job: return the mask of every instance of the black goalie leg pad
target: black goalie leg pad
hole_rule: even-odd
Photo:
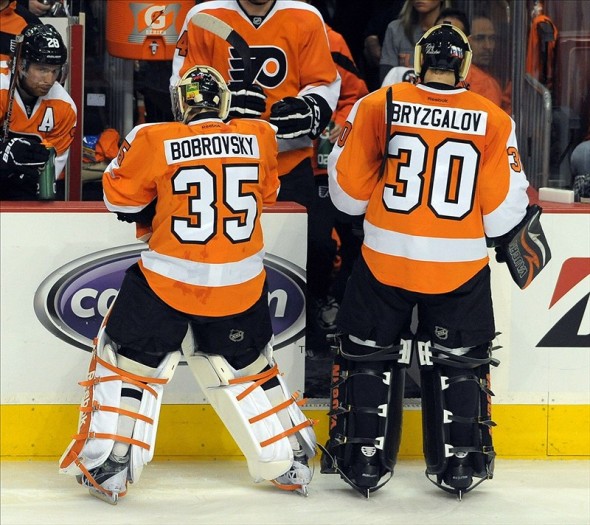
[[[493,448],[491,427],[496,426],[491,417],[490,366],[496,366],[500,363],[491,357],[491,345],[487,344],[472,348],[463,355],[456,355],[448,349],[432,348],[428,342],[417,342],[421,369],[423,447],[427,468],[426,473],[430,480],[445,491],[460,495],[471,490],[484,480],[492,478],[495,453]],[[481,479],[474,484],[473,477]]]
[[[354,343],[347,336],[343,336],[342,345],[338,347],[333,363],[331,385],[331,405],[329,415],[329,439],[323,452],[321,466],[321,473],[339,473],[344,480],[365,496],[383,486],[392,476],[400,445],[405,373],[405,365],[409,364],[410,342],[395,347],[377,348]]]

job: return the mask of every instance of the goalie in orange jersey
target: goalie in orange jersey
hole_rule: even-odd
[[[336,354],[333,365],[329,439],[322,460],[322,473],[339,473],[344,480],[366,496],[385,484],[393,473],[400,442],[405,369],[415,353],[420,364],[424,447],[428,478],[439,487],[460,497],[484,480],[492,478],[495,454],[492,442],[490,367],[498,364],[491,354],[495,330],[491,293],[488,242],[497,247],[520,287],[525,287],[547,262],[550,254],[539,225],[539,207],[529,205],[526,178],[517,147],[514,121],[493,102],[458,85],[470,70],[471,49],[467,38],[460,29],[445,23],[428,30],[415,48],[414,69],[421,80],[420,84],[401,83],[372,92],[356,104],[328,160],[330,195],[337,208],[352,215],[365,215],[363,248],[347,286],[337,321]],[[417,305],[417,321],[414,335],[408,331]],[[540,263],[528,269],[523,261],[530,258]],[[535,257],[522,256],[523,247]]]
[[[307,463],[315,454],[315,433],[281,376],[273,354],[273,338],[266,276],[261,215],[263,206],[275,204],[278,185],[276,128],[261,120],[234,119],[224,123],[232,99],[221,75],[209,66],[195,66],[184,73],[174,91],[175,122],[142,124],[128,133],[117,159],[112,160],[102,178],[106,205],[121,220],[152,225],[153,232],[139,262],[128,268],[119,293],[98,335],[85,387],[78,432],[60,460],[60,472],[73,475],[94,495],[113,504],[126,493],[128,481],[137,482],[143,468],[153,457],[158,419],[164,386],[173,376],[182,351],[203,392],[245,455],[250,473],[255,481],[270,480],[281,489],[306,493],[312,475]]]

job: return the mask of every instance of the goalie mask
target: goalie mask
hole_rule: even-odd
[[[472,50],[467,38],[461,30],[447,22],[429,29],[415,46],[414,67],[416,74],[423,82],[426,70],[431,69],[454,72],[456,83],[465,79],[470,67],[472,56]]]
[[[67,48],[59,32],[52,25],[46,24],[38,24],[36,25],[30,25],[24,30],[21,54],[23,70],[26,74],[29,65],[32,63],[54,66],[61,66],[61,69],[57,76],[57,80],[63,83],[65,76],[66,65],[68,53]]]
[[[215,111],[220,119],[224,120],[228,116],[231,95],[223,78],[215,69],[207,66],[194,66],[186,72],[174,88],[173,97],[173,108],[176,120],[186,123],[193,117],[197,110],[208,109]]]

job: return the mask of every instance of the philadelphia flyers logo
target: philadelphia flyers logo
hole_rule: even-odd
[[[269,46],[255,46],[250,49],[251,57],[251,63],[254,74],[254,80],[264,88],[272,89],[277,87],[285,80],[287,73],[287,60],[285,52],[280,48]],[[229,83],[230,89],[244,80],[244,65],[243,60],[235,48],[230,47],[229,69],[230,81]]]

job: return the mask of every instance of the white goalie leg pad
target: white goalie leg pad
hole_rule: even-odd
[[[134,482],[138,480],[144,465],[152,459],[153,455],[159,414],[162,398],[163,387],[172,377],[182,354],[178,351],[168,354],[157,369],[150,368],[123,357],[117,355],[103,327],[100,332],[92,356],[87,379],[79,383],[86,388],[80,408],[80,415],[77,433],[59,461],[60,472],[65,474],[88,476],[88,471],[100,466],[108,459],[116,442],[131,444],[129,479]],[[138,412],[128,411],[121,407],[121,392],[124,384],[133,385],[142,391]],[[135,420],[131,437],[121,436],[118,431],[119,421],[122,416]]]
[[[130,480],[135,483],[141,474],[143,467],[153,459],[155,448],[156,438],[163,393],[164,385],[171,380],[182,356],[180,350],[167,354],[156,370],[154,377],[146,377],[148,384],[153,389],[152,393],[148,388],[144,389],[139,410],[139,414],[148,418],[137,418],[133,431],[130,461]]]
[[[311,424],[298,407],[294,396],[289,395],[285,385],[281,382],[281,388],[284,392],[283,402],[275,406],[261,385],[267,380],[278,376],[278,368],[268,350],[249,366],[238,371],[232,368],[224,357],[196,352],[192,342],[192,334],[189,330],[182,347],[185,357],[200,387],[234,439],[246,458],[250,474],[255,481],[272,480],[287,472],[293,464],[294,456],[289,437],[296,434],[302,436],[301,445],[310,451],[310,458],[315,454],[315,433],[309,428]],[[287,411],[293,424],[285,425],[278,413]],[[273,368],[269,371],[261,372],[268,364]]]
[[[312,427],[306,424],[309,420],[302,411],[298,403],[290,403],[286,410],[287,414],[290,419],[290,427],[300,428],[295,435],[303,451],[309,460],[315,457],[317,448],[316,435]],[[278,375],[278,379],[282,390],[283,399],[289,399],[291,396],[282,376]],[[283,412],[279,412],[280,417]]]

